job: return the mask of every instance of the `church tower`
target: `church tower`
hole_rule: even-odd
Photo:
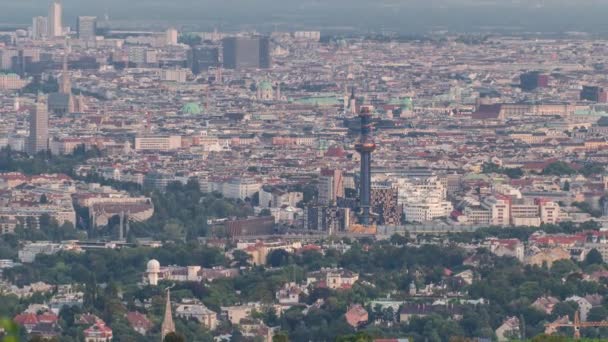
[[[161,342],[164,340],[165,336],[169,334],[170,333],[175,332],[175,325],[173,320],[172,313],[170,298],[170,289],[167,289],[165,313],[161,328]]]

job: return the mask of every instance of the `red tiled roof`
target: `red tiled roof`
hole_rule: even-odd
[[[151,323],[147,318],[146,316],[138,312],[129,312],[126,317],[130,324],[134,327],[142,327],[146,329],[147,329],[151,328],[152,324]]]
[[[346,157],[347,153],[340,147],[330,147],[325,154],[326,157],[334,157],[341,158]]]
[[[38,323],[38,317],[33,313],[23,313],[25,314],[20,314],[14,317],[13,321],[17,324],[22,326],[27,325],[34,325]]]
[[[53,313],[49,312],[47,312],[38,316],[38,321],[44,323],[55,323],[58,321],[59,317]]]

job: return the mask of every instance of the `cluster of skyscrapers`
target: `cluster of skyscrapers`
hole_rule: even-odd
[[[47,17],[41,16],[33,17],[31,34],[32,38],[37,40],[46,39],[52,39],[64,36],[64,32],[62,8],[62,3],[58,0],[53,0],[50,4]],[[91,41],[95,39],[97,26],[97,18],[92,16],[79,16],[76,23],[76,27],[78,34],[78,38],[85,41]]]

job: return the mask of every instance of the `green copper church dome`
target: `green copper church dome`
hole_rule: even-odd
[[[401,98],[400,105],[401,109],[406,110],[413,110],[413,102],[411,98],[410,97],[406,97],[402,99]]]
[[[181,109],[182,114],[198,115],[202,113],[202,111],[199,105],[199,104],[192,102],[184,105]]]
[[[262,91],[271,91],[273,90],[272,85],[269,81],[263,81],[259,83],[258,88],[259,89]]]

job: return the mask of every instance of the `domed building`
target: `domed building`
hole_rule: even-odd
[[[399,107],[400,115],[400,117],[409,117],[413,115],[414,111],[414,107],[413,102],[411,97],[404,97],[399,99],[395,99],[389,103],[391,103],[391,104]]]
[[[274,92],[272,84],[268,81],[264,81],[260,82],[257,87],[257,99],[259,100],[268,101],[272,101],[274,98]]]
[[[403,97],[400,102],[400,106],[403,111],[413,111],[413,102],[411,97]]]
[[[180,112],[185,115],[199,115],[203,112],[202,111],[198,103],[191,102],[186,104],[181,108]]]
[[[160,270],[160,264],[157,260],[153,259],[151,259],[147,264],[147,269],[146,271],[148,279],[148,283],[153,286],[154,286],[158,285],[158,281]]]

